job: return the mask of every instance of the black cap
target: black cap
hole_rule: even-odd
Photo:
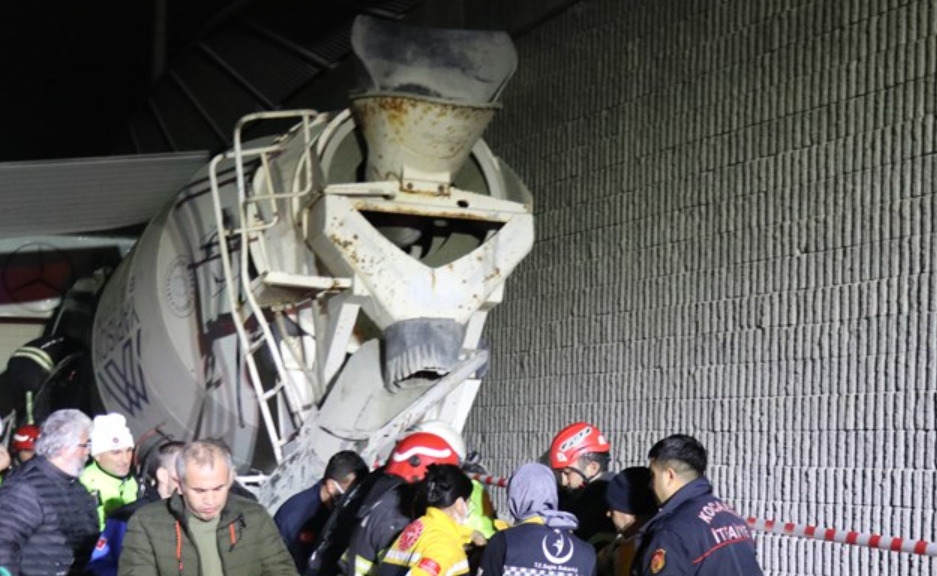
[[[610,509],[638,516],[651,515],[657,512],[658,506],[650,486],[651,480],[651,474],[649,469],[645,467],[632,467],[624,470],[615,475],[609,482],[606,491],[605,500]]]

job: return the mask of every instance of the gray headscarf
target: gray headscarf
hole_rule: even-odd
[[[523,521],[535,516],[542,517],[546,525],[552,528],[574,529],[578,528],[578,521],[572,513],[558,511],[558,495],[555,475],[551,470],[542,464],[536,463],[529,463],[520,467],[512,474],[508,487],[509,508],[512,515],[517,521]]]

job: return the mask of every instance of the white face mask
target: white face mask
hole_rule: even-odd
[[[461,512],[457,505],[456,508],[457,515],[454,519],[458,525],[465,525],[468,520],[469,516],[469,506],[465,500],[460,498],[457,502],[462,501]]]

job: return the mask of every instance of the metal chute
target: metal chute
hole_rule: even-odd
[[[96,323],[95,366],[104,403],[115,410],[130,406],[136,433],[155,426],[179,438],[214,435],[228,439],[242,470],[274,471],[261,492],[268,505],[308,483],[334,451],[349,447],[378,460],[406,427],[430,417],[462,429],[489,355],[478,345],[488,311],[502,299],[505,279],[533,246],[530,192],[479,138],[498,105],[493,102],[516,67],[516,56],[507,34],[487,32],[423,30],[366,18],[356,21],[351,39],[367,80],[349,110],[329,115],[311,111],[258,113],[239,122],[233,150],[215,158],[153,222],[106,292]],[[300,122],[280,137],[242,143],[241,134],[246,124],[291,116]]]

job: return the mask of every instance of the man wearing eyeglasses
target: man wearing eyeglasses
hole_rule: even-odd
[[[35,445],[36,455],[0,487],[0,573],[31,575],[69,575],[82,573],[97,539],[98,523],[94,499],[77,480],[90,454],[91,419],[78,410],[66,409],[53,412],[42,425],[40,436]]]

